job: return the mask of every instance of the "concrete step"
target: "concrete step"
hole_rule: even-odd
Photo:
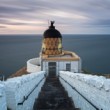
[[[46,81],[43,87],[42,88],[38,98],[35,102],[33,109],[34,110],[80,110],[75,108],[73,103],[71,99],[72,98],[69,98],[66,91],[65,91],[58,78],[54,76],[55,77],[51,76],[53,77],[47,77]]]

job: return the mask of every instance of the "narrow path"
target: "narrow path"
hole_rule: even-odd
[[[50,76],[52,77],[47,77],[46,81],[43,87],[42,88],[38,98],[35,102],[33,109],[34,110],[78,110],[80,109],[76,109],[74,106],[74,105],[71,100],[68,96],[66,92],[62,86],[58,78],[54,76],[55,77]]]

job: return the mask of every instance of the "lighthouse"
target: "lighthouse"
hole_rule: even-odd
[[[55,28],[54,23],[56,22],[52,21],[51,20],[49,28],[45,31],[43,35],[42,46],[41,57],[40,55],[41,61],[41,70],[46,71],[47,74],[49,75],[53,74],[58,75],[59,71],[70,71],[76,73],[81,71],[81,60],[79,56],[75,53],[74,52],[66,51],[62,49],[62,43],[63,39],[61,33],[56,29]]]
[[[51,21],[51,26],[50,24],[49,29],[46,30],[43,35],[44,39],[43,37],[42,50],[42,54],[49,55],[57,55],[62,54],[62,36],[58,30],[56,30],[54,24],[53,26],[54,22],[55,21]]]

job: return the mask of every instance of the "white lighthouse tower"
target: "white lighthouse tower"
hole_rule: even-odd
[[[80,73],[81,71],[81,61],[80,57],[73,52],[68,51],[64,51],[62,48],[62,43],[63,39],[61,33],[57,30],[56,30],[54,25],[54,21],[51,21],[49,28],[45,31],[43,35],[42,46],[42,50],[39,58],[35,58],[31,59],[27,62],[27,71],[30,72],[44,71],[49,75],[53,74],[58,75],[59,71],[69,71],[75,73]]]

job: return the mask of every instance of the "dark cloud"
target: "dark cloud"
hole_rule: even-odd
[[[6,28],[6,26],[0,26],[0,28]]]
[[[19,18],[19,17],[23,18],[23,17],[28,19],[28,17],[31,18],[38,17],[35,19],[39,18],[43,19],[42,16],[43,15],[46,13],[44,12],[57,11],[62,11],[66,13],[74,13],[81,14],[88,17],[93,17],[95,20],[95,17],[101,17],[102,14],[105,15],[105,13],[109,11],[108,8],[110,6],[110,2],[106,0],[105,1],[101,0],[84,0],[82,3],[82,0],[70,0],[66,1],[66,0],[61,1],[51,0],[33,0],[35,1],[29,0],[12,0],[6,1],[8,0],[2,0],[0,6],[0,16],[2,17],[6,17],[10,16],[8,17],[14,16]],[[35,15],[37,16],[32,16],[32,14]],[[45,15],[47,18],[48,16]],[[58,17],[57,19],[59,19]],[[110,14],[109,15],[110,17]]]
[[[0,13],[13,13],[18,12],[29,11],[27,9],[23,9],[14,7],[0,6]]]
[[[99,27],[110,27],[110,19],[94,19],[96,20],[92,19],[91,20],[90,19],[88,23],[87,21],[87,25],[93,26],[96,27],[96,26]]]
[[[16,19],[27,20],[31,21],[29,20],[37,20],[48,19],[46,15],[45,17],[45,11],[51,10],[49,6],[44,2],[38,1],[22,0],[12,0],[6,1],[8,0],[2,0],[0,6],[0,18],[7,19],[7,20],[10,19]],[[14,22],[13,24],[15,24]]]
[[[84,26],[103,26],[101,27],[108,26],[109,28],[110,24],[110,12],[109,14],[110,6],[110,0],[70,0],[59,0],[61,1],[55,0],[1,0],[0,3],[0,24],[11,25],[30,25],[34,26],[36,25],[40,26],[40,24],[30,23],[26,22],[24,23],[19,21],[18,23],[16,20],[16,22],[11,19],[16,19],[24,21],[35,21],[39,20],[44,21],[49,20],[53,20],[57,21],[60,25],[67,26]],[[60,12],[62,13],[57,13]],[[42,23],[41,26],[43,25]],[[84,18],[86,19],[83,19]],[[44,25],[45,27],[45,24]]]

